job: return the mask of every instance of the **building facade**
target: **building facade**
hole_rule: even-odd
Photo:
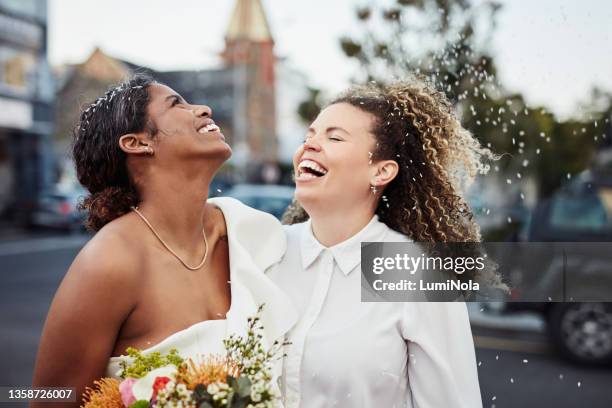
[[[220,125],[228,142],[232,146],[233,154],[227,167],[237,181],[263,182],[274,183],[279,181],[279,146],[277,130],[276,83],[275,67],[277,60],[274,54],[274,43],[263,6],[260,0],[236,0],[235,4],[225,35],[225,46],[221,54],[221,64],[220,68],[191,71],[157,71],[117,59],[97,48],[84,63],[68,68],[58,80],[60,84],[57,94],[57,111],[56,151],[59,157],[66,157],[73,127],[77,120],[80,107],[103,93],[108,87],[121,81],[135,72],[145,72],[176,90],[188,101],[195,104],[205,104],[212,107],[214,120]]]
[[[254,180],[261,181],[275,182],[274,170],[278,164],[278,142],[276,128],[276,88],[274,42],[264,9],[260,0],[237,0],[225,36],[225,47],[222,56],[225,68],[233,73],[232,87],[236,103],[234,107],[234,140],[238,157],[244,156],[246,173],[260,176],[264,180]]]
[[[53,178],[53,156],[51,146],[51,135],[53,131],[53,108],[54,90],[53,79],[47,60],[47,0],[0,0],[0,218],[26,221],[37,200],[39,194],[50,186]]]

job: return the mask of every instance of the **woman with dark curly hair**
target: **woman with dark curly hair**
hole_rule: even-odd
[[[476,242],[480,240],[479,230],[462,192],[476,174],[486,172],[489,168],[482,162],[496,157],[462,127],[445,95],[424,82],[412,79],[387,85],[370,84],[351,88],[330,103],[310,126],[305,140],[294,156],[296,201],[285,215],[288,249],[283,260],[267,273],[291,296],[301,318],[287,339],[292,343],[284,364],[284,386],[286,407],[350,406],[355,407],[480,407],[481,403],[474,350],[466,307],[464,303],[361,303],[360,256],[361,242]],[[470,278],[493,285],[499,278],[485,273]]]
[[[189,358],[203,354],[224,352],[223,339],[230,333],[246,334],[248,316],[254,314],[260,304],[267,303],[262,315],[266,339],[272,341],[282,336],[292,323],[291,305],[281,291],[262,272],[281,258],[286,243],[281,224],[273,216],[252,209],[231,198],[207,199],[210,182],[218,169],[232,154],[208,106],[190,104],[172,89],[144,76],[137,76],[110,91],[85,109],[75,130],[73,152],[78,179],[91,193],[82,204],[88,211],[87,225],[97,233],[78,255],[63,280],[52,303],[43,332],[35,369],[34,385],[76,387],[78,395],[98,377],[118,377],[126,348],[135,347],[147,353],[177,348],[182,357]]]

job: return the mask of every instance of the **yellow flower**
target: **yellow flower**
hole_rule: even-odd
[[[228,362],[225,357],[218,355],[212,355],[204,357],[197,363],[190,359],[187,363],[182,366],[177,375],[177,381],[185,384],[189,390],[193,390],[199,384],[206,386],[210,384],[220,382],[225,383],[228,375],[238,377],[240,373],[236,366]]]
[[[83,397],[83,408],[123,408],[123,404],[121,399],[121,395],[119,389],[119,381],[111,378],[104,378],[94,382],[94,388],[87,387]]]

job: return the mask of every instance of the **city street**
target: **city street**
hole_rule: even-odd
[[[612,370],[577,367],[559,360],[550,349],[542,332],[532,326],[523,331],[515,324],[504,324],[503,317],[497,317],[501,324],[474,324],[473,330],[477,351],[478,367],[484,407],[573,407],[606,408],[612,406]],[[0,243],[0,359],[3,368],[0,372],[0,386],[27,386],[30,382],[36,351],[45,316],[53,295],[62,277],[75,255],[88,238],[84,235],[33,238]]]
[[[477,327],[473,327],[475,338],[479,377],[484,408],[540,407],[571,408],[575,407],[606,408],[612,406],[612,391],[610,387],[612,380],[612,370],[573,366],[559,359],[549,348],[544,337],[528,339],[512,339],[513,336],[522,337],[522,335],[498,331],[482,330]]]

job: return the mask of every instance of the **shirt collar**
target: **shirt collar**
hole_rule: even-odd
[[[328,248],[324,246],[317,240],[312,231],[312,227],[310,218],[305,224],[301,236],[301,251],[302,265],[303,269],[307,269],[326,248],[330,251],[343,274],[348,275],[361,261],[361,243],[371,241],[380,241],[388,227],[383,223],[379,221],[378,215],[375,214],[368,224],[357,233],[348,239],[340,243]]]

